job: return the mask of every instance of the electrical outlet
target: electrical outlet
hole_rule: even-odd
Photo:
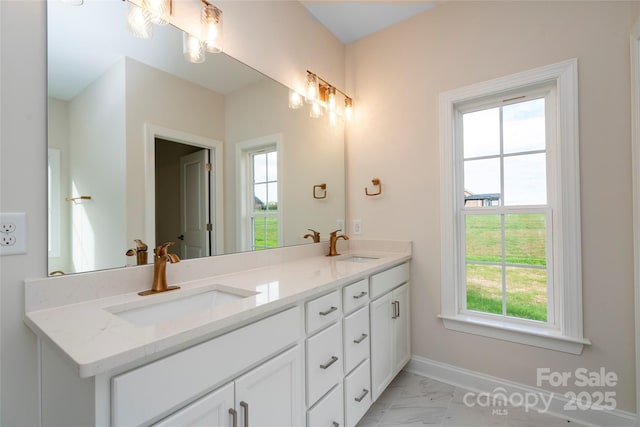
[[[359,219],[356,219],[352,220],[352,234],[354,235],[358,235],[362,234],[362,221]]]
[[[26,217],[26,213],[0,213],[0,255],[5,255],[26,254],[26,244],[27,232],[26,228],[27,224]]]

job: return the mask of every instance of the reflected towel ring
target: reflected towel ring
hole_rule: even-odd
[[[326,183],[321,183],[323,184],[318,184],[313,186],[313,195],[314,199],[325,199],[327,195],[326,187],[327,187]],[[321,195],[322,196],[318,196],[318,189],[322,190]]]
[[[376,196],[382,194],[382,187],[381,182],[379,178],[375,178],[371,181],[373,185],[378,187],[377,192],[373,192],[371,193],[369,192],[367,187],[365,187],[365,194],[368,196]]]

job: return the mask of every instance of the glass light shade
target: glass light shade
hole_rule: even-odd
[[[142,3],[143,8],[147,10],[151,17],[151,23],[159,25],[165,25],[169,23],[169,18],[171,14],[171,0],[143,0]]]
[[[151,16],[148,11],[132,3],[129,3],[127,17],[127,30],[136,37],[146,39],[152,36]]]
[[[345,117],[347,120],[351,120],[353,113],[352,99],[350,98],[346,98],[345,101],[345,112],[344,110]]]
[[[290,88],[289,93],[289,108],[294,109],[298,109],[302,107],[304,103],[304,99],[302,95],[296,91]]]
[[[183,35],[183,54],[186,60],[192,63],[201,63],[205,61],[205,53],[204,44],[196,37],[188,33],[184,32]]]
[[[311,104],[310,117],[313,118],[318,118],[323,116],[324,112],[324,110],[322,106],[319,102],[315,102]]]
[[[222,51],[222,11],[214,6],[206,4],[201,11],[201,25],[200,29],[201,33],[200,37],[205,45],[207,51],[214,53],[218,53]]]
[[[315,104],[319,97],[319,86],[317,76],[309,72],[307,75],[305,92],[306,102],[308,103]]]
[[[336,112],[336,89],[333,87],[329,87],[328,89],[327,110],[331,112]]]

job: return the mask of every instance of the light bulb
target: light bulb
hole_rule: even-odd
[[[169,23],[169,19],[171,12],[171,0],[143,0],[142,3],[143,8],[147,10],[151,17],[151,22],[158,25],[165,25]]]
[[[127,30],[136,37],[146,39],[152,37],[152,32],[151,17],[148,11],[132,3],[129,3],[127,18]]]
[[[309,103],[315,104],[318,99],[319,95],[319,89],[317,76],[308,72],[306,82],[306,102]]]
[[[222,51],[222,11],[215,6],[206,4],[201,11],[201,39],[205,45],[207,51],[214,53],[218,53]]]
[[[196,37],[184,31],[183,36],[183,54],[186,60],[192,63],[201,63],[205,61],[205,55],[204,44]]]
[[[289,93],[289,108],[294,109],[298,109],[302,107],[304,103],[304,100],[302,95],[296,91],[290,88]]]
[[[337,111],[336,110],[336,89],[333,87],[329,87],[328,90],[328,94],[327,105],[328,111],[333,112]]]
[[[346,98],[345,101],[345,112],[344,110],[345,117],[347,120],[351,120],[353,113],[352,99],[350,98]]]
[[[323,116],[324,112],[323,107],[318,103],[320,102],[314,102],[311,106],[310,117],[313,118],[318,118]]]

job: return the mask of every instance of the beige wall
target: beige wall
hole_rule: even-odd
[[[0,134],[0,211],[26,212],[28,230],[27,255],[0,257],[0,376],[1,380],[0,401],[1,409],[0,426],[37,426],[39,421],[38,408],[37,349],[35,336],[24,324],[24,278],[46,277],[47,260],[46,241],[46,137],[46,10],[44,1],[18,1],[0,0],[0,83],[2,92]],[[328,79],[342,79],[344,71],[343,46],[330,33],[308,17],[303,7],[298,2],[265,2],[252,8],[250,2],[241,5],[229,4],[228,13],[224,7],[226,51],[249,65],[262,70],[281,82],[303,79],[307,68],[326,74]],[[280,19],[295,19],[286,25]],[[304,47],[309,52],[298,56]]]
[[[616,372],[620,380],[615,390],[619,410],[635,411],[635,381],[631,182],[629,34],[640,9],[639,2],[449,2],[347,47],[347,84],[355,99],[355,122],[348,131],[349,217],[363,219],[364,238],[413,239],[412,284],[412,323],[413,353],[426,358],[534,386],[537,367],[547,367],[555,371],[571,371],[580,366],[594,371],[602,367]],[[579,59],[579,83],[584,332],[593,343],[577,356],[446,330],[437,316],[440,311],[440,254],[438,93],[452,89],[575,57]],[[385,193],[381,198],[366,198],[361,191],[374,175],[381,178]]]

